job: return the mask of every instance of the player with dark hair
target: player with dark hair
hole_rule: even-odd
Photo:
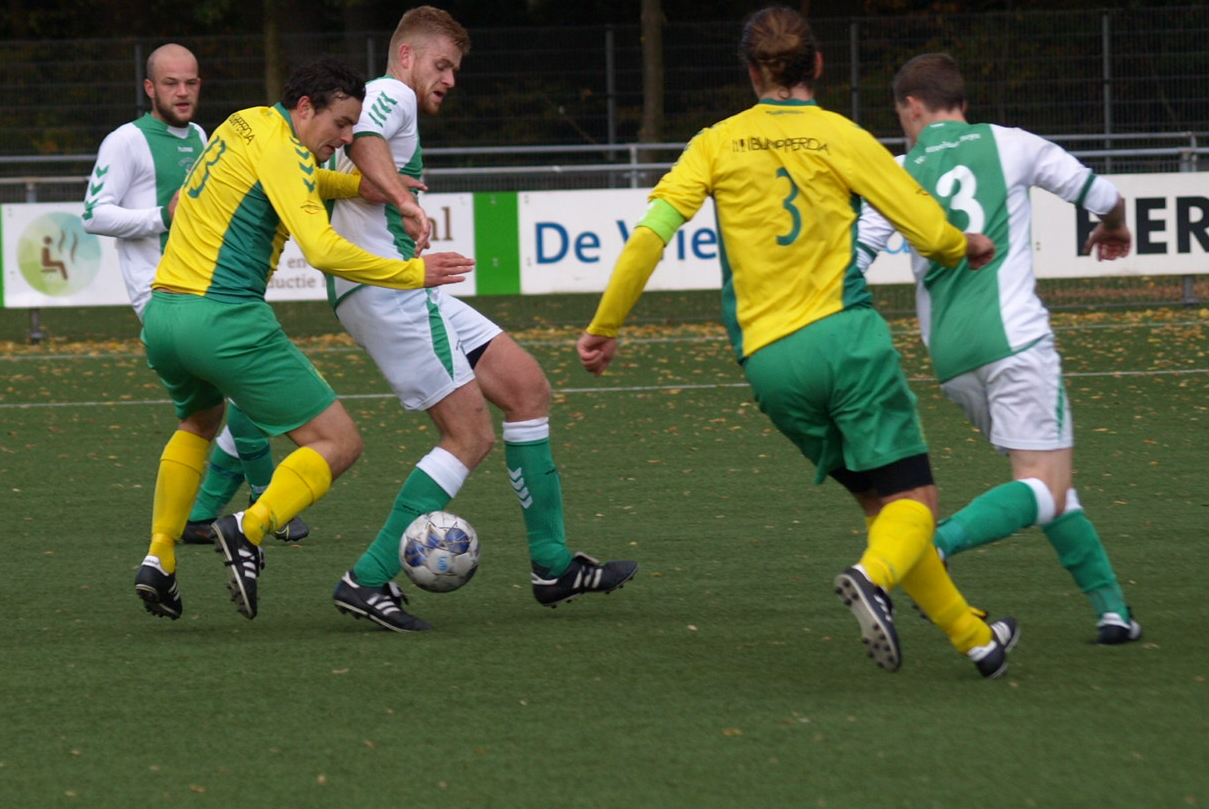
[[[951,269],[913,255],[920,328],[944,394],[958,405],[997,450],[1009,456],[1013,480],[987,491],[939,525],[934,542],[946,557],[1010,535],[1030,525],[1039,525],[1076,583],[1087,596],[1097,616],[1097,643],[1118,644],[1140,639],[1142,630],[1130,611],[1096,529],[1085,514],[1073,486],[1073,422],[1048,311],[1036,293],[1032,264],[1030,188],[1039,187],[1102,217],[1084,246],[1103,260],[1128,255],[1132,242],[1124,216],[1124,202],[1114,186],[1057,145],[1021,129],[966,122],[966,85],[955,61],[946,53],[930,53],[913,58],[900,69],[893,82],[895,106],[910,149],[903,162],[908,172],[939,199],[952,223],[991,237],[998,248],[996,258],[977,273]],[[864,265],[881,249],[894,228],[875,210],[866,210],[859,225]]]
[[[650,207],[629,237],[593,319],[576,345],[584,368],[599,375],[616,355],[616,334],[676,230],[712,196],[717,211],[723,275],[723,314],[735,352],[762,411],[817,467],[816,483],[831,475],[852,493],[868,518],[868,544],[859,562],[838,575],[835,588],[860,622],[862,638],[877,664],[892,672],[900,667],[901,655],[887,591],[900,584],[986,678],[1002,675],[1018,633],[1014,619],[1004,618],[989,625],[975,616],[949,577],[932,543],[938,499],[915,406],[886,324],[877,313],[854,259],[858,196],[865,197],[901,229],[919,252],[951,267],[967,258],[977,268],[995,252],[986,236],[966,235],[945,221],[944,212],[873,137],[842,116],[823,110],[814,99],[814,84],[823,67],[808,21],[790,8],[767,8],[750,17],[743,30],[739,51],[759,103],[698,133],[650,195]]]
[[[365,93],[362,79],[338,61],[325,58],[294,73],[286,83],[286,103],[237,111],[218,127],[184,183],[171,233],[152,286],[143,332],[148,361],[170,393],[180,423],[163,451],[155,488],[150,549],[136,576],[136,591],[152,614],[178,619],[183,609],[175,577],[175,543],[197,490],[208,447],[222,421],[225,394],[267,435],[287,434],[299,447],[279,464],[266,491],[245,511],[219,518],[214,525],[216,548],[222,553],[236,609],[249,619],[257,616],[257,580],[265,561],[260,541],[319,499],[361,453],[361,437],[346,410],[309,360],[288,340],[263,296],[287,236],[294,236],[308,262],[319,270],[364,282],[408,288],[458,282],[474,262],[452,252],[406,261],[375,256],[346,241],[332,229],[322,200],[373,192],[353,176],[319,169],[319,164],[351,139]],[[415,203],[400,210],[417,234],[428,225]]]
[[[149,113],[112,131],[101,143],[86,195],[82,223],[87,232],[115,237],[120,266],[133,309],[141,322],[152,291],[151,287],[177,203],[177,194],[191,166],[205,147],[206,136],[194,120],[202,81],[194,54],[179,44],[169,43],[152,50],[147,59],[143,88],[152,105]],[[268,440],[234,407],[228,409],[227,424],[216,441],[203,484],[181,537],[183,542],[211,544],[210,524],[247,478],[253,501],[268,484],[274,468]],[[301,539],[310,531],[299,517],[280,529],[281,539]]]
[[[561,481],[550,449],[550,385],[537,361],[508,334],[469,305],[439,290],[402,290],[369,286],[352,279],[330,278],[328,291],[341,323],[374,360],[407,411],[425,410],[440,432],[438,444],[419,460],[404,482],[376,539],[334,588],[335,607],[394,631],[422,631],[431,625],[403,609],[401,592],[393,580],[400,572],[398,545],[405,528],[420,514],[444,509],[495,444],[495,433],[487,401],[503,410],[503,439],[510,484],[522,508],[531,563],[531,589],[538,603],[552,607],[585,593],[607,593],[624,585],[637,571],[636,561],[599,561],[583,553],[571,553],[566,544]],[[456,82],[456,74],[471,44],[466,31],[446,11],[423,5],[404,13],[391,39],[386,75],[368,82],[364,111],[338,168],[349,172],[355,167],[384,190],[391,204],[372,204],[362,200],[338,200],[332,213],[335,229],[373,253],[407,259],[417,253],[417,242],[396,227],[396,206],[412,200],[411,188],[423,189],[418,113],[435,114]]]

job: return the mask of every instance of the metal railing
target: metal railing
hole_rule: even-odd
[[[650,187],[673,163],[685,144],[678,142],[496,147],[438,147],[425,149],[427,178],[441,181],[441,191],[549,190],[583,188]],[[1160,132],[1047,136],[1102,174],[1200,170],[1201,157],[1209,154],[1209,132]],[[19,167],[20,176],[0,177],[0,202],[70,201],[81,197],[95,154],[20,157],[0,156],[0,169]],[[48,176],[38,170],[53,165],[74,165],[84,174]],[[902,138],[879,139],[892,151],[901,151],[905,143]],[[664,160],[651,160],[650,156],[666,156]],[[42,193],[52,188],[60,189],[54,193]],[[1129,145],[1141,143],[1170,145]]]

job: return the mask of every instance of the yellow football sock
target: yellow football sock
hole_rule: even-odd
[[[243,514],[243,532],[250,542],[259,545],[265,536],[288,522],[327,493],[330,488],[332,480],[331,468],[325,459],[317,452],[307,447],[300,447],[280,462],[275,471],[267,489]]]
[[[153,500],[151,555],[157,556],[166,573],[174,573],[176,565],[174,545],[181,534],[196,496],[205,467],[209,441],[189,431],[177,430],[165,446],[160,460]]]
[[[176,538],[163,534],[152,534],[148,555],[154,556],[158,558],[165,573],[170,574],[174,573],[176,568],[175,550]]]
[[[929,550],[901,580],[899,584],[931,620],[944,631],[958,651],[965,653],[975,646],[983,646],[991,642],[991,630],[987,623],[974,614],[950,577],[937,553]]]
[[[859,563],[874,584],[888,591],[908,573],[925,551],[930,549],[935,526],[933,515],[927,506],[914,500],[900,499],[887,504],[870,526],[868,545]]]

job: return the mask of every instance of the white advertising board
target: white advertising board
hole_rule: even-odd
[[[1126,199],[1127,219],[1136,241],[1131,256],[1106,263],[1077,253],[1096,219],[1044,191],[1034,191],[1032,234],[1037,276],[1047,278],[1141,275],[1184,275],[1209,273],[1209,194],[1203,173],[1115,175],[1111,178]],[[516,227],[520,289],[523,294],[602,291],[630,230],[646,210],[647,189],[605,189],[518,193],[516,224],[499,222],[494,227]],[[113,240],[85,233],[79,220],[83,204],[37,203],[0,206],[3,247],[4,308],[127,305]],[[646,288],[654,290],[717,289],[721,279],[718,236],[712,200],[677,233]],[[428,194],[421,200],[435,227],[430,252],[453,251],[474,256],[476,242],[475,199],[473,194]],[[308,264],[295,244],[288,242],[268,291],[268,300],[320,300],[326,296],[322,276]],[[868,271],[869,283],[911,283],[906,243],[897,234]],[[465,283],[448,288],[455,295],[475,295],[477,275],[472,272]]]
[[[648,189],[609,189],[544,192],[523,192],[518,195],[521,291],[525,294],[564,292],[598,292],[603,289],[632,227],[642,218],[647,205]],[[708,200],[695,217],[678,231],[646,288],[652,290],[717,289],[722,284],[713,200]]]
[[[0,206],[3,245],[2,262],[3,268],[4,308],[34,308],[130,305],[120,270],[115,239],[84,232],[81,220],[83,203],[10,204]],[[429,252],[453,251],[473,256],[475,238],[472,194],[432,194],[424,196],[424,206],[433,223],[434,231]],[[271,301],[326,299],[324,276],[307,263],[296,243],[291,239],[284,245],[277,271],[270,280],[265,297]],[[460,295],[474,295],[475,282],[472,272],[464,283],[450,286],[447,291]]]

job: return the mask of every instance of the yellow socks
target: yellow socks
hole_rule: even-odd
[[[874,584],[887,591],[891,590],[915,565],[925,552],[930,550],[936,523],[928,506],[913,500],[901,499],[887,503],[870,526],[867,547],[859,563]]]
[[[973,613],[951,579],[932,543],[935,523],[929,507],[914,500],[900,499],[887,504],[876,519],[870,524],[868,546],[859,563],[874,584],[887,591],[897,584],[908,594],[932,621],[944,631],[958,651],[965,653],[974,647],[990,644],[992,637],[990,627]]]
[[[931,620],[944,631],[956,649],[964,653],[976,646],[983,646],[991,642],[991,630],[987,623],[972,613],[968,604],[951,579],[936,551],[929,550],[901,580],[900,585]]]
[[[176,565],[174,545],[182,532],[198,490],[205,466],[210,441],[190,432],[178,429],[167,443],[161,456],[153,500],[152,537],[149,554],[158,557],[165,572],[174,573]]]
[[[251,543],[259,545],[265,535],[284,525],[327,493],[330,488],[332,480],[331,468],[325,459],[317,452],[307,447],[300,447],[279,463],[265,492],[244,512],[242,528],[244,534]]]

